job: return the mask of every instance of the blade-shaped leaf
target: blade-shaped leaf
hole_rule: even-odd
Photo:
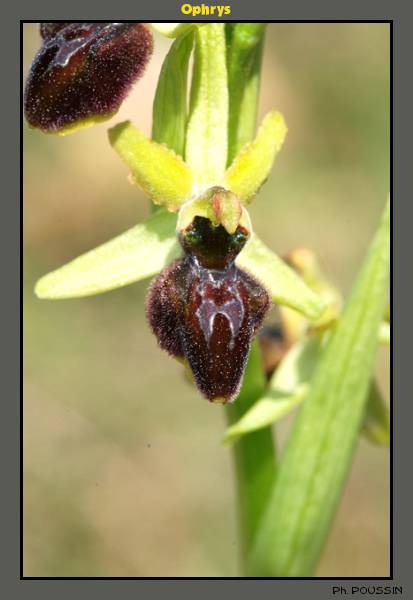
[[[132,181],[144,190],[151,198],[155,204],[163,205],[170,211],[177,211],[190,194],[192,189],[192,173],[181,157],[165,146],[152,141],[128,121],[119,124],[109,130],[109,139],[111,144],[130,169],[132,174]]]
[[[384,309],[389,278],[390,211],[388,204],[379,228],[359,276],[338,322],[316,367],[308,396],[296,420],[282,459],[272,495],[260,525],[250,562],[251,572],[256,576],[269,575],[273,577],[311,576],[320,555],[336,505],[351,463],[365,408],[377,343],[377,331]]]
[[[325,304],[321,298],[315,294],[291,268],[266,246],[253,234],[250,240],[238,257],[236,262],[239,267],[249,272],[259,280],[268,290],[274,302],[288,306],[298,311],[311,320],[319,318],[325,308]]]
[[[57,270],[41,278],[36,285],[35,292],[39,298],[48,299],[61,299],[88,296],[108,291],[152,276],[161,270],[181,253],[175,233],[176,216],[160,209],[145,221],[99,247],[79,257]]]
[[[240,420],[227,429],[224,440],[226,442],[236,441],[240,436],[270,425],[290,412],[304,399],[308,390],[308,385],[320,354],[323,338],[320,334],[301,340],[290,349],[277,368],[270,381],[264,396],[256,402]]]
[[[225,171],[227,155],[228,96],[224,23],[210,23],[205,27],[197,27],[192,85],[191,90],[190,112],[187,131],[186,146],[186,161],[193,171],[200,191],[211,185],[221,184]]]
[[[266,115],[259,129],[255,140],[244,147],[237,156],[225,174],[225,186],[239,196],[242,201],[247,203],[251,201],[269,175],[276,155],[279,151],[284,141],[287,132],[287,128],[283,117],[280,113],[273,111]]]
[[[153,122],[152,137],[155,142],[164,143],[182,157],[184,156],[186,124],[187,120],[187,79],[189,58],[192,50],[193,42],[193,33],[190,31],[179,37],[172,45],[163,63],[157,86],[153,109]]]

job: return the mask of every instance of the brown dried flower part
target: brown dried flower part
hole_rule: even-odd
[[[133,85],[142,74],[153,50],[152,33],[146,25],[141,23],[115,23],[49,22],[40,24],[40,31],[44,41],[32,64],[27,81],[24,96],[24,107],[26,119],[30,126],[52,133],[67,133],[79,128],[110,118],[117,111]]]

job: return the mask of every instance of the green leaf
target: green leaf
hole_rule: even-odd
[[[224,442],[234,442],[241,436],[272,424],[287,414],[303,401],[308,391],[308,384],[318,360],[322,343],[322,337],[318,335],[301,340],[290,349],[277,368],[271,379],[264,395],[244,414],[242,418],[227,430],[224,438]]]
[[[110,143],[130,169],[132,173],[132,181],[146,192],[156,204],[164,206],[170,211],[177,211],[191,193],[192,187],[192,175],[190,170],[181,158],[165,146],[152,141],[148,138],[128,121],[119,124],[109,130],[109,137]]]
[[[206,187],[220,184],[224,175],[227,159],[228,96],[224,25],[220,23],[209,23],[204,27],[197,27],[193,74],[191,91],[190,112],[187,131],[186,146],[186,162],[192,168],[198,187],[198,191],[203,191]]]
[[[152,276],[160,271],[181,253],[176,237],[175,230],[176,216],[160,209],[145,221],[99,247],[79,257],[57,270],[41,278],[35,288],[35,293],[39,298],[48,299],[60,299],[81,297],[97,294],[127,285]]]
[[[250,571],[254,576],[291,577],[311,576],[321,553],[332,518],[351,463],[364,412],[377,344],[377,330],[383,314],[389,278],[390,213],[388,204],[370,250],[341,317],[330,338],[315,371],[308,396],[296,420],[281,462],[272,494],[260,526],[250,561]]]
[[[362,433],[373,443],[377,445],[390,447],[390,415],[388,406],[375,380],[372,380],[370,387],[366,409],[362,427]]]
[[[188,65],[193,43],[193,33],[190,31],[184,35],[180,36],[172,45],[163,63],[158,82],[153,108],[153,120],[152,137],[155,142],[164,143],[182,157],[184,156],[186,124],[187,120],[187,85]]]
[[[295,309],[311,320],[319,318],[325,308],[324,301],[308,287],[293,269],[292,269],[265,245],[253,234],[250,240],[238,257],[235,264],[255,276],[268,290],[274,302]]]
[[[285,138],[287,132],[287,128],[283,116],[279,113],[274,111],[267,114],[260,127],[254,141],[244,146],[228,169],[225,175],[225,186],[230,190],[239,196],[240,200],[247,203],[252,200],[262,185],[268,177],[272,167],[275,156],[280,150]]]
[[[254,137],[256,125],[257,102],[258,98],[263,45],[266,23],[226,23],[228,84],[229,94],[228,155],[228,164],[230,164],[241,148]]]

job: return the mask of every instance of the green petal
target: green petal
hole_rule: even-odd
[[[311,320],[319,318],[325,308],[325,302],[308,287],[293,269],[292,269],[264,244],[254,233],[251,239],[236,260],[237,265],[257,278],[268,290],[274,302],[295,309]]]
[[[234,161],[225,174],[225,186],[239,196],[242,201],[247,203],[252,200],[269,175],[275,156],[279,151],[284,141],[287,132],[287,128],[283,117],[280,113],[273,111],[268,114],[264,119],[253,142],[245,146],[236,157]]]
[[[190,112],[187,131],[186,156],[186,161],[193,171],[198,186],[198,190],[202,192],[206,187],[220,184],[224,175],[227,161],[228,93],[224,25],[219,23],[210,23],[205,27],[197,27],[193,75],[191,91]]]
[[[152,276],[160,271],[181,253],[175,234],[176,216],[163,210],[159,210],[142,223],[136,226],[108,242],[77,258],[59,269],[41,278],[35,288],[35,292],[38,297],[44,299],[60,299],[82,297],[97,294],[121,287]]]
[[[165,146],[152,141],[148,138],[128,121],[119,124],[109,130],[109,139],[111,144],[123,160],[131,169],[133,182],[140,187],[150,196],[154,203],[164,206],[170,211],[177,211],[190,194],[192,189],[192,175],[190,169],[181,158]]]

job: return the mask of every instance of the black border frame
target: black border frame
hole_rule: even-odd
[[[56,580],[70,581],[87,580],[108,581],[130,580],[134,581],[145,580],[153,581],[160,580],[170,581],[177,580],[246,580],[337,581],[394,581],[394,408],[393,395],[394,385],[393,374],[394,364],[393,341],[394,331],[393,308],[394,303],[393,284],[393,235],[394,231],[393,208],[393,202],[390,209],[391,218],[390,279],[391,331],[390,354],[390,417],[391,427],[390,462],[390,575],[381,577],[131,577],[116,577],[112,576],[104,577],[69,577],[23,576],[23,553],[24,533],[23,520],[24,472],[23,447],[24,443],[23,426],[23,331],[24,324],[23,313],[23,162],[23,91],[24,87],[23,72],[23,24],[35,23],[39,21],[19,19],[20,41],[19,45],[20,55],[20,123],[19,128],[20,172],[20,310],[20,442],[20,565],[19,581],[52,581]],[[276,20],[252,19],[243,20],[223,19],[219,21],[207,19],[199,19],[195,20],[182,18],[182,21],[171,22],[207,22],[211,23],[232,22],[298,23],[385,23],[390,24],[390,194],[393,199],[394,185],[394,32],[394,19],[371,19],[305,20],[283,19]],[[166,23],[171,21],[157,20],[156,23]],[[134,22],[129,19],[124,22]],[[151,21],[141,21],[147,24]],[[64,22],[62,19],[55,22]]]

